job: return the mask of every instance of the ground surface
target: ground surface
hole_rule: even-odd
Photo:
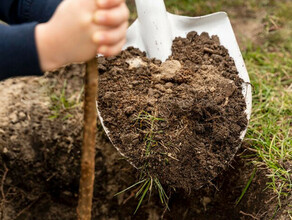
[[[2,198],[0,206],[2,219],[76,219],[75,210],[77,203],[80,152],[82,128],[82,109],[78,100],[83,79],[77,75],[84,70],[83,66],[72,66],[43,78],[25,78],[16,80],[8,80],[1,84],[1,92],[6,98],[2,100],[2,104],[7,107],[1,111],[2,122],[1,127],[1,170],[3,170],[1,192]],[[183,191],[172,193],[169,206],[171,211],[163,213],[164,208],[160,203],[157,195],[153,193],[150,203],[145,202],[135,216],[132,215],[135,209],[137,202],[130,191],[117,197],[113,195],[135,182],[139,174],[133,167],[126,162],[106,139],[101,130],[97,135],[96,176],[93,219],[159,219],[164,213],[165,219],[177,219],[183,215],[183,219],[211,219],[215,217],[219,219],[249,219],[248,214],[252,213],[258,216],[271,216],[275,207],[273,200],[271,200],[274,196],[272,192],[264,191],[266,179],[262,171],[258,171],[251,187],[238,206],[235,204],[255,167],[237,156],[230,167],[217,178],[201,189],[188,194]],[[74,102],[76,106],[65,108],[65,102]],[[53,106],[57,106],[62,105],[57,115]],[[64,90],[65,101],[53,97],[61,97]],[[63,87],[66,81],[67,86]]]
[[[292,29],[291,15],[292,5],[291,1],[227,1],[223,0],[213,1],[181,1],[169,0],[166,5],[171,11],[192,16],[225,9],[229,13],[244,56],[254,89],[253,100],[253,113],[247,136],[241,150],[227,169],[213,181],[206,186],[189,194],[179,191],[172,193],[169,203],[170,211],[163,213],[164,209],[156,195],[152,195],[149,203],[144,202],[135,216],[132,215],[137,205],[137,200],[133,198],[134,193],[130,191],[117,197],[114,194],[136,182],[138,178],[138,173],[117,152],[108,141],[100,128],[97,136],[96,177],[93,216],[97,219],[159,219],[163,214],[166,219],[291,219],[291,168],[292,153],[291,132],[291,85],[292,59],[291,55]],[[32,77],[8,80],[0,84],[0,205],[0,219],[8,220],[13,219],[76,219],[75,212],[77,200],[82,123],[82,79],[79,72],[84,72],[83,66],[73,66],[40,78]],[[242,199],[235,205],[242,194]]]

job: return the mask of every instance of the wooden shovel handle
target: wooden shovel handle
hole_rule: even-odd
[[[83,141],[82,147],[81,168],[81,174],[79,192],[79,198],[77,210],[78,220],[90,220],[91,218],[92,203],[93,191],[94,180],[95,166],[95,150],[96,128],[96,120],[97,116],[96,109],[96,99],[98,88],[98,74],[96,57],[86,63],[85,89],[84,112],[84,118]]]

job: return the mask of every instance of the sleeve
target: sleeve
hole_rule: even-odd
[[[34,22],[32,21],[40,22],[44,22],[48,21],[53,14],[55,10],[62,0],[1,0],[0,3],[0,19],[10,24],[17,24],[27,22]]]
[[[8,25],[0,24],[0,81],[9,77],[19,76],[36,75],[42,75],[42,73],[39,62],[36,45],[35,38],[35,30],[36,22],[29,23],[9,26]]]
[[[10,26],[0,23],[0,80],[16,76],[38,75],[42,75],[42,73],[39,62],[35,39],[35,27],[38,22],[44,22],[50,19],[50,18],[59,4],[63,0],[0,0],[0,19],[12,25]]]

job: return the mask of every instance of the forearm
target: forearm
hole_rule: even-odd
[[[36,23],[26,23],[28,24],[8,26],[4,25],[0,25],[0,80],[15,76],[36,75],[41,75],[42,73],[39,62],[35,39],[35,29]]]

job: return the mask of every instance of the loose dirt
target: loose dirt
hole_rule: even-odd
[[[10,79],[0,83],[0,183],[0,220],[75,220],[78,197],[78,192],[83,115],[82,106],[82,98],[80,104],[70,109],[61,109],[59,117],[51,119],[53,102],[51,97],[55,95],[59,96],[64,90],[64,83],[68,82],[65,91],[68,100],[76,100],[82,90],[84,70],[84,65],[74,65],[63,68],[58,71],[49,73],[44,77],[30,77]],[[169,203],[170,211],[166,212],[163,219],[196,219],[201,220],[216,219],[220,220],[233,219],[253,219],[270,219],[277,207],[277,198],[274,193],[266,188],[267,179],[263,170],[258,170],[247,192],[240,203],[235,207],[236,202],[249,179],[254,168],[247,160],[237,155],[230,165],[216,178],[200,189],[187,194],[183,189],[171,193]],[[144,201],[137,214],[133,215],[137,202],[133,192],[129,191],[115,198],[114,194],[135,183],[140,173],[128,163],[110,143],[99,125],[97,134],[96,157],[96,175],[94,188],[93,211],[92,215],[94,220],[128,220],[132,219],[157,220],[162,218],[164,210],[157,195],[153,193],[149,202]],[[275,219],[289,219],[287,212],[278,212]],[[252,154],[243,146],[240,154],[247,156]],[[288,202],[286,205],[282,204],[284,211]],[[70,113],[72,117],[65,117]]]
[[[104,125],[108,128],[111,141],[132,164],[151,175],[158,178],[161,182],[175,188],[182,188],[188,191],[199,188],[217,176],[228,164],[236,152],[241,142],[240,133],[248,126],[245,112],[246,106],[242,91],[243,81],[238,77],[238,73],[233,60],[226,49],[220,45],[218,37],[214,36],[210,37],[206,32],[199,35],[195,32],[190,32],[186,38],[176,38],[173,43],[172,54],[167,61],[162,63],[158,60],[147,58],[145,53],[133,48],[129,48],[116,57],[104,58],[98,58],[100,76],[99,109],[104,121]]]

